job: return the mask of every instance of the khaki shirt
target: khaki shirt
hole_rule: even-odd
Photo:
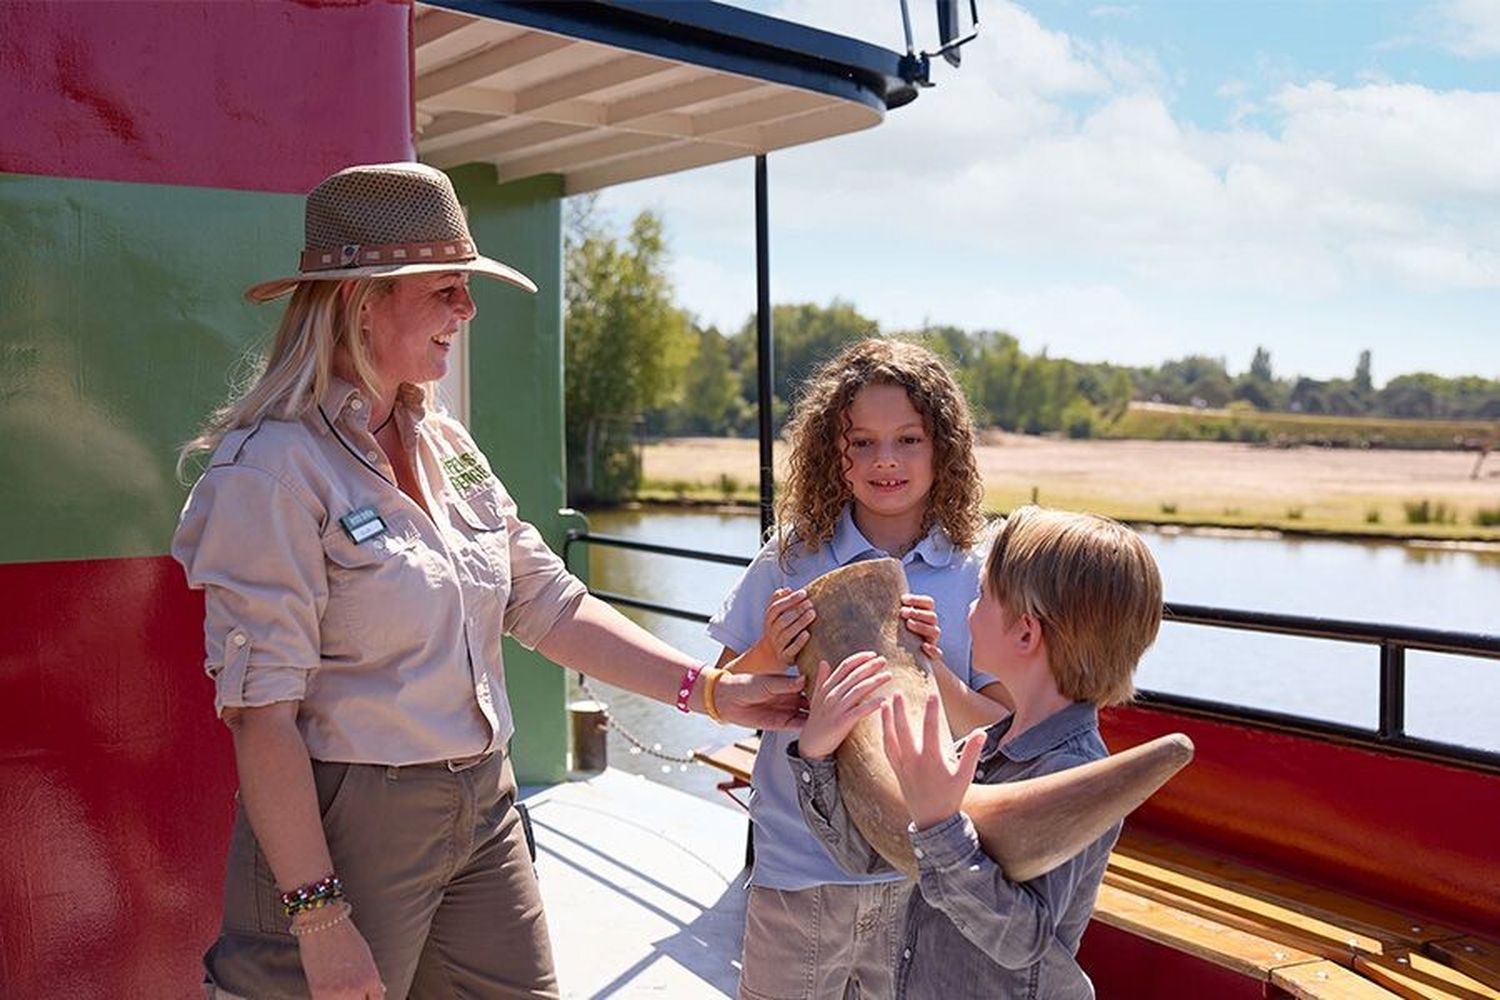
[[[465,429],[446,415],[426,412],[420,389],[402,386],[394,419],[414,462],[432,516],[397,488],[395,475],[368,426],[369,401],[351,384],[335,379],[320,404],[299,421],[268,420],[226,434],[186,503],[171,549],[193,588],[205,590],[206,669],[216,686],[216,710],[299,701],[298,724],[313,759],[398,765],[463,757],[503,747],[513,732],[501,647],[505,632],[533,648],[585,591],[531,525],[519,519],[514,503]],[[340,519],[368,505],[377,512],[386,530],[356,542]]]

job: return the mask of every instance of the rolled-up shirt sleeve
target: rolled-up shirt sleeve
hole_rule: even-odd
[[[510,588],[504,612],[504,629],[526,647],[533,648],[543,640],[557,622],[587,592],[584,584],[568,571],[562,560],[546,543],[537,529],[519,517],[516,506],[508,494],[503,494],[501,514],[505,517],[509,550]]]
[[[320,664],[320,623],[328,594],[326,563],[321,538],[322,519],[315,504],[269,473],[247,465],[211,467],[195,486],[173,539],[172,554],[183,565],[189,587],[205,591],[205,670],[215,683],[215,709],[221,716],[226,708],[258,706],[304,698],[310,672]]]

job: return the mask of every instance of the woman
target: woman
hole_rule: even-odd
[[[180,457],[213,452],[187,503],[172,548],[193,587],[205,590],[207,669],[216,686],[216,708],[232,731],[241,792],[228,856],[222,934],[205,957],[210,997],[557,997],[544,916],[514,803],[515,781],[505,748],[513,727],[505,690],[500,639],[505,632],[561,664],[677,706],[750,726],[783,727],[797,719],[797,679],[729,675],[693,662],[590,596],[525,521],[463,426],[433,408],[433,386],[447,370],[453,339],[475,310],[467,282],[474,273],[536,290],[520,272],[477,254],[448,177],[420,163],[356,166],[330,176],[307,196],[305,248],[298,274],[251,287],[254,301],[293,293],[258,380],[216,413]]]

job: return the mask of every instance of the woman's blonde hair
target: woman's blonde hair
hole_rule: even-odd
[[[1058,511],[1027,505],[1012,511],[991,547],[984,571],[985,593],[998,601],[1012,619],[1027,614],[1041,621],[1050,670],[1061,694],[1071,699],[1102,706],[1127,702],[1133,697],[1133,675],[1138,663],[1157,636],[1163,609],[1162,583],[1155,560],[1139,535],[1121,524],[1097,515]]]
[[[974,456],[974,431],[967,401],[944,362],[933,351],[906,341],[872,338],[851,344],[819,368],[805,383],[786,433],[789,444],[788,475],[776,505],[783,557],[796,537],[811,553],[831,540],[840,513],[853,496],[844,474],[850,465],[845,453],[850,407],[859,390],[870,385],[895,385],[904,389],[912,405],[921,416],[933,446],[933,479],[921,528],[923,534],[939,524],[955,545],[967,548],[974,543],[983,524],[981,505],[983,491]]]
[[[334,372],[335,360],[341,348],[358,380],[366,390],[373,392],[378,381],[358,322],[363,307],[377,297],[388,294],[396,278],[303,282],[295,289],[278,326],[270,350],[256,360],[247,378],[232,388],[228,400],[211,414],[201,431],[180,448],[176,473],[181,479],[190,458],[199,452],[212,452],[226,433],[264,419],[297,420],[309,411],[326,392]]]

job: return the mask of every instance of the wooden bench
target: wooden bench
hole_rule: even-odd
[[[1375,1000],[1379,998],[1500,1000],[1500,945],[1368,900],[1312,885],[1206,854],[1164,839],[1127,831],[1111,856],[1093,918],[1099,922],[1268,984],[1268,989],[1310,1000]],[[696,751],[693,757],[730,775],[719,787],[744,809],[745,803],[735,792],[747,788],[760,740],[752,736],[721,747]]]
[[[748,800],[737,793],[748,789],[756,755],[761,744],[758,736],[750,736],[718,748],[701,748],[693,751],[693,757],[696,761],[725,772],[729,777],[715,786],[741,809],[748,811]]]

